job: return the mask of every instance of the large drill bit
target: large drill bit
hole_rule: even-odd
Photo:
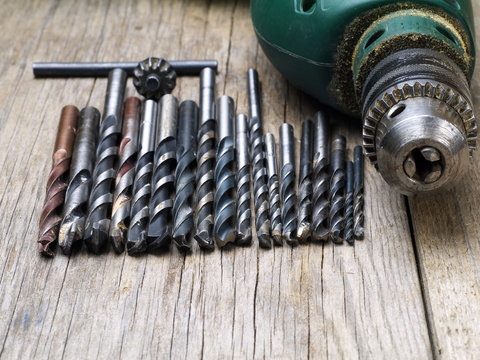
[[[133,186],[135,174],[135,166],[137,159],[138,144],[137,144],[139,123],[140,119],[140,100],[135,97],[130,97],[125,100],[124,109],[122,139],[119,149],[119,164],[115,184],[115,188],[109,234],[111,243],[115,251],[118,253],[124,252],[129,222],[130,224],[130,212]]]
[[[65,197],[65,201],[59,235],[59,244],[64,254],[70,254],[73,248],[81,247],[84,231],[86,216],[86,210],[92,183],[92,174],[95,162],[95,152],[100,113],[96,108],[88,107],[81,110],[80,114],[72,157],[70,172],[70,178]]]
[[[265,162],[264,143],[263,139],[260,106],[258,74],[255,69],[248,69],[248,89],[250,118],[249,123],[251,152],[250,155],[252,164],[254,199],[256,233],[259,241],[259,245],[264,248],[271,248],[272,244],[270,233],[271,225],[269,217],[268,190],[268,177]]]
[[[173,206],[173,213],[174,223],[173,238],[178,249],[184,251],[190,249],[190,236],[193,229],[193,212],[195,185],[196,151],[195,152],[198,117],[198,107],[196,103],[190,100],[181,103],[179,110],[179,116],[177,130],[177,154],[176,152],[177,166],[175,176],[176,194]]]
[[[215,243],[212,235],[214,222],[214,199],[215,183],[214,176],[216,144],[215,131],[216,126],[214,97],[215,95],[215,72],[209,68],[204,68],[200,75],[200,111],[197,141],[197,169],[196,180],[197,184],[196,195],[196,233],[194,237],[201,248],[212,250]]]
[[[215,205],[215,216],[214,229],[217,246],[222,247],[231,242],[235,242],[235,215],[236,209],[234,195],[235,197],[235,151],[234,130],[235,112],[233,99],[228,96],[224,95],[217,100],[217,132],[218,140],[216,156],[217,160],[215,170],[215,174],[216,190],[214,199]]]
[[[345,172],[345,161],[346,141],[345,137],[340,135],[335,137],[332,142],[331,153],[331,167],[332,175],[330,181],[330,211],[329,215],[330,239],[335,243],[343,243],[343,238],[342,237],[345,226],[345,198],[344,196],[346,175]]]
[[[280,155],[281,197],[283,205],[281,214],[282,216],[283,227],[282,236],[286,242],[293,246],[298,244],[298,239],[296,235],[297,229],[296,204],[295,173],[295,147],[294,132],[293,127],[289,124],[285,123],[280,126],[279,132],[280,134]]]
[[[108,236],[110,225],[110,220],[114,189],[116,172],[115,168],[118,152],[118,147],[121,140],[122,124],[122,105],[125,89],[127,77],[126,72],[120,69],[115,69],[110,72],[108,80],[103,117],[100,127],[99,140],[96,153],[96,162],[93,174],[93,184],[89,202],[89,212],[86,222],[84,239],[88,250],[97,254],[104,249],[108,241]]]
[[[138,254],[146,251],[147,247],[147,237],[149,214],[149,206],[151,191],[151,178],[153,170],[153,164],[158,103],[153,100],[145,100],[144,105],[138,140],[138,158],[135,169],[135,175],[133,189],[133,196],[131,202],[130,221],[127,244],[127,250],[130,255]]]
[[[68,184],[68,175],[70,167],[71,158],[76,131],[79,111],[75,106],[67,105],[62,109],[52,161],[52,168],[47,182],[45,202],[40,217],[39,225],[38,248],[39,252],[44,255],[54,257],[58,238],[58,234],[61,221],[61,211],[64,203],[65,195]]]
[[[345,198],[345,239],[349,245],[354,245],[354,227],[353,210],[353,206],[354,198],[353,200],[354,182],[354,175],[353,164],[350,160],[346,164],[346,175]]]
[[[363,238],[364,234],[364,209],[364,188],[363,151],[361,146],[354,147],[354,233],[356,238],[359,239]]]
[[[172,95],[164,95],[160,101],[160,109],[156,137],[156,148],[154,156],[154,168],[152,180],[152,197],[150,203],[150,217],[148,229],[148,247],[149,251],[167,247],[170,245],[172,236],[172,210],[175,191],[176,147],[176,136],[178,105],[178,101],[176,97]]]
[[[312,239],[316,241],[320,240],[324,241],[328,239],[329,231],[328,223],[329,209],[329,181],[330,179],[328,166],[329,164],[329,126],[326,112],[322,110],[316,114],[314,137],[313,179],[312,204],[313,208],[312,217]]]
[[[280,246],[283,244],[282,235],[282,228],[283,230],[281,212],[279,188],[280,190],[279,180],[275,139],[274,135],[268,132],[264,137],[266,156],[268,180],[269,215],[271,226],[271,234],[275,245]]]
[[[310,238],[311,230],[311,223],[312,203],[311,199],[312,193],[312,168],[313,148],[314,128],[312,120],[305,120],[302,125],[302,134],[300,152],[300,163],[298,185],[298,197],[297,220],[298,224],[297,231],[297,236],[300,242],[306,242]]]
[[[248,117],[244,114],[237,115],[236,124],[236,150],[237,170],[237,201],[237,239],[236,243],[239,245],[250,245],[252,240],[251,221],[251,213],[250,172],[249,150],[248,137]]]

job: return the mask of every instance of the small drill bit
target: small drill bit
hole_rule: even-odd
[[[329,161],[329,126],[326,112],[322,110],[316,114],[314,137],[313,179],[312,204],[313,208],[312,217],[312,239],[316,241],[324,241],[328,239],[329,233],[328,221],[329,209],[329,184],[330,178],[328,169]]]
[[[283,230],[280,203],[279,184],[279,180],[277,162],[276,148],[274,134],[268,133],[264,136],[264,140],[266,152],[266,156],[268,180],[269,216],[271,224],[271,234],[275,245],[280,246],[283,244],[282,235],[282,228]]]
[[[118,151],[118,147],[121,140],[122,122],[122,105],[126,84],[127,76],[126,72],[120,69],[115,69],[110,72],[108,80],[103,117],[99,131],[99,141],[96,153],[96,162],[93,174],[93,184],[89,201],[89,212],[86,222],[84,240],[88,250],[94,253],[100,253],[105,247],[108,242],[108,237],[115,180],[116,170],[114,167],[116,163]]]
[[[345,227],[345,217],[344,213],[345,209],[345,199],[344,195],[345,187],[345,162],[346,140],[344,136],[337,136],[332,140],[331,160],[332,174],[330,184],[330,211],[329,215],[330,233],[330,239],[335,243],[342,243],[343,241],[342,234]]]
[[[176,152],[177,166],[175,176],[176,194],[173,206],[173,212],[174,224],[173,237],[176,245],[179,250],[184,251],[190,249],[190,236],[193,229],[193,208],[195,185],[196,151],[195,152],[198,117],[198,107],[196,103],[190,100],[180,103],[177,131],[177,154]]]
[[[215,72],[210,68],[204,68],[200,75],[200,111],[197,141],[197,169],[196,180],[197,184],[196,195],[196,214],[195,218],[196,228],[196,233],[194,237],[200,247],[209,250],[213,250],[215,243],[212,235],[214,222],[214,197],[215,185],[214,174],[216,150],[216,145],[215,130],[216,126],[214,97],[215,93]]]
[[[312,193],[312,169],[313,147],[313,135],[314,131],[313,122],[310,120],[305,120],[302,125],[302,133],[300,153],[300,162],[298,186],[298,202],[297,217],[298,221],[297,236],[300,242],[306,242],[310,238],[311,228],[311,223],[312,203],[311,199]]]
[[[234,197],[235,189],[235,176],[234,172],[235,164],[234,121],[235,117],[234,112],[234,101],[228,96],[224,95],[217,100],[217,130],[218,140],[216,156],[217,160],[215,170],[215,174],[216,190],[214,199],[215,205],[215,216],[214,229],[217,246],[222,247],[231,242],[235,242],[235,214],[236,210]]]
[[[137,159],[138,144],[137,144],[140,115],[140,100],[135,97],[130,97],[125,100],[124,108],[122,140],[119,149],[119,164],[115,184],[115,191],[113,199],[112,218],[111,218],[109,234],[111,243],[115,251],[118,253],[124,252],[128,228],[130,221],[130,209],[135,172],[135,166]]]
[[[86,216],[86,210],[92,183],[92,173],[95,162],[95,152],[100,113],[96,108],[88,107],[81,110],[80,114],[72,157],[70,172],[70,178],[65,197],[65,201],[59,235],[59,244],[64,254],[69,255],[74,248],[81,247],[84,231]]]
[[[272,243],[270,233],[271,225],[269,217],[268,190],[268,178],[265,161],[264,144],[262,133],[262,127],[260,110],[259,87],[258,75],[257,71],[253,69],[248,69],[248,88],[250,117],[249,124],[251,153],[250,154],[252,165],[255,217],[256,233],[259,241],[259,245],[264,248],[272,248]]]
[[[70,168],[71,158],[74,143],[79,111],[75,106],[69,105],[62,109],[52,161],[52,168],[47,182],[45,202],[40,217],[39,226],[38,249],[41,254],[52,257],[55,255],[59,229],[61,221],[61,210],[64,203],[65,195],[68,184],[68,173]]]
[[[363,238],[364,234],[364,209],[364,182],[363,155],[363,151],[361,146],[354,147],[354,233],[356,238],[359,239]]]
[[[148,228],[148,248],[150,252],[161,248],[165,248],[170,245],[172,236],[172,210],[175,191],[176,147],[176,135],[178,108],[178,101],[176,97],[172,95],[164,95],[160,101],[160,109],[156,137],[157,144],[154,156],[154,168],[152,180],[152,197],[150,203],[150,218]]]
[[[153,163],[158,104],[153,100],[146,100],[144,104],[138,140],[138,158],[135,169],[135,175],[133,187],[133,196],[131,201],[130,222],[128,233],[127,248],[129,255],[135,255],[146,251],[147,247],[147,231],[149,216],[149,205],[151,193],[151,178],[153,170]]]
[[[346,164],[346,169],[345,204],[345,239],[349,245],[354,245],[354,231],[353,208],[353,202],[354,180],[354,175],[353,164],[350,160]]]

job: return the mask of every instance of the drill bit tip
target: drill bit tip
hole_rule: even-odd
[[[88,250],[93,253],[98,254],[105,250],[108,241],[109,221],[107,220],[97,222],[93,223],[92,227],[89,231],[88,235],[84,237],[85,244]]]
[[[200,230],[202,231],[197,231],[197,232],[194,236],[194,238],[202,249],[209,250],[214,250],[215,246],[214,242],[211,241],[211,236],[207,230]]]

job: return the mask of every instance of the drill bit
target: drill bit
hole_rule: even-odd
[[[281,213],[282,217],[283,227],[282,236],[286,242],[292,246],[298,245],[298,239],[296,235],[297,227],[296,207],[295,172],[295,151],[294,134],[293,127],[289,124],[285,123],[280,126],[279,132],[280,134],[280,159],[281,167],[280,171],[281,181],[281,196],[283,204]]]
[[[68,184],[68,175],[78,119],[79,111],[75,106],[69,105],[62,109],[52,161],[52,168],[47,182],[45,202],[40,217],[39,225],[38,248],[39,252],[44,255],[54,257],[58,238],[58,234],[61,221],[61,209],[63,205]]]
[[[130,220],[127,243],[127,250],[130,255],[135,255],[146,251],[147,247],[147,231],[149,216],[149,205],[151,193],[151,178],[153,170],[153,163],[158,104],[153,100],[146,100],[144,104],[138,140],[138,159],[135,168],[135,175],[133,187],[133,196],[131,201]]]
[[[237,197],[238,201],[237,210],[237,239],[236,243],[239,245],[250,245],[252,240],[251,223],[251,204],[250,181],[250,167],[248,141],[248,117],[244,114],[237,115],[236,124],[236,150],[237,170]]]
[[[81,247],[84,231],[86,216],[85,210],[87,206],[92,183],[92,173],[95,161],[95,152],[100,113],[96,108],[88,107],[81,110],[80,114],[72,157],[69,183],[65,197],[65,201],[59,235],[59,244],[64,254],[69,255],[74,248]]]
[[[331,153],[331,162],[332,174],[330,182],[330,211],[329,215],[330,235],[330,239],[335,243],[342,243],[343,241],[342,234],[345,227],[345,217],[344,213],[345,209],[345,199],[344,195],[345,185],[345,159],[346,141],[345,137],[340,135],[335,137],[332,142]]]
[[[354,245],[354,230],[353,207],[354,175],[353,164],[350,160],[346,164],[346,169],[345,204],[345,239],[349,245]]]
[[[204,68],[200,75],[200,111],[197,141],[197,169],[196,180],[197,184],[196,195],[196,233],[194,237],[200,247],[209,250],[213,250],[215,243],[212,235],[214,222],[214,199],[215,183],[214,176],[216,144],[215,131],[216,126],[214,97],[215,89],[215,72],[209,68]]]
[[[283,244],[282,235],[282,221],[280,205],[279,180],[277,162],[276,148],[274,134],[268,133],[264,136],[264,140],[266,152],[266,156],[268,180],[269,215],[271,226],[271,234],[275,245],[280,246]]]
[[[214,199],[215,205],[215,216],[214,229],[217,246],[222,247],[231,242],[235,242],[235,214],[236,210],[234,197],[235,189],[235,176],[234,172],[235,164],[234,122],[235,118],[234,111],[234,101],[228,96],[224,95],[217,100],[217,130],[218,140],[216,156],[217,160],[215,170],[215,174],[216,190]]]
[[[100,253],[108,242],[108,237],[116,171],[114,167],[116,163],[118,151],[118,147],[121,140],[122,122],[122,105],[126,84],[127,76],[126,72],[120,69],[115,69],[110,72],[108,80],[103,117],[100,127],[99,140],[96,153],[96,162],[93,174],[93,184],[89,201],[89,212],[86,222],[84,240],[88,250],[94,253]]]
[[[152,179],[152,197],[150,203],[150,216],[148,228],[148,248],[150,252],[161,248],[165,248],[170,245],[172,236],[172,210],[175,191],[176,146],[176,134],[178,107],[178,101],[176,97],[172,95],[165,95],[161,98],[160,105],[160,109],[156,137],[156,148],[154,156],[154,169]]]
[[[140,114],[140,100],[135,97],[128,97],[124,104],[124,108],[122,140],[119,147],[119,164],[115,184],[115,191],[113,199],[112,217],[111,218],[109,234],[111,243],[115,251],[118,253],[124,252],[129,222],[130,224],[130,208],[132,196],[132,190],[134,181],[138,147],[137,143]]]
[[[268,177],[265,162],[264,143],[262,133],[262,128],[260,110],[258,75],[257,71],[253,69],[248,69],[248,88],[250,119],[249,126],[251,151],[250,155],[252,164],[255,218],[256,232],[260,247],[267,248],[272,248],[272,243],[270,233],[271,225],[269,217],[268,190]]]
[[[312,193],[312,169],[313,147],[313,122],[309,120],[305,120],[302,125],[302,133],[300,153],[300,162],[298,186],[298,202],[297,217],[298,221],[297,236],[300,242],[306,242],[310,238],[311,228],[311,223],[312,203],[311,199]]]
[[[356,238],[359,239],[363,238],[364,234],[364,230],[363,226],[364,222],[364,214],[363,210],[364,204],[364,186],[363,151],[361,145],[354,148],[354,213],[354,233]]]
[[[177,153],[176,151],[177,166],[175,176],[176,195],[174,200],[173,209],[174,226],[173,237],[176,245],[179,250],[184,251],[190,249],[190,235],[193,229],[193,208],[195,185],[196,151],[195,152],[198,117],[198,107],[196,103],[190,100],[180,103],[177,131]]]
[[[324,241],[328,239],[329,233],[328,221],[329,203],[329,182],[330,178],[328,169],[329,161],[329,126],[326,112],[322,110],[316,114],[314,137],[313,179],[312,204],[313,208],[312,217],[312,239],[316,241]]]

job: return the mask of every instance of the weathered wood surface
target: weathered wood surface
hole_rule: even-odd
[[[173,247],[169,253],[134,258],[111,253],[96,257],[83,252],[70,258],[59,255],[52,262],[37,255],[34,243],[60,108],[67,103],[103,107],[106,79],[33,80],[31,66],[33,61],[66,60],[76,61],[139,60],[152,54],[170,59],[195,58],[218,58],[220,65],[216,95],[229,94],[236,100],[238,112],[247,112],[246,71],[250,66],[259,69],[263,90],[264,129],[278,136],[278,127],[284,120],[294,124],[296,137],[300,136],[301,120],[313,116],[318,104],[288,85],[267,61],[257,43],[251,25],[247,1],[125,1],[99,2],[20,1],[2,3],[0,99],[0,165],[0,358],[199,358],[324,358],[430,358],[439,354],[447,358],[473,358],[480,350],[479,299],[479,227],[476,219],[480,209],[478,154],[474,157],[470,174],[459,187],[440,198],[419,198],[407,200],[389,189],[370,165],[366,165],[366,239],[354,247],[310,244],[292,249],[287,246],[266,251],[255,246],[203,253],[195,245],[192,254],[182,255]],[[335,115],[339,123],[334,132],[347,134],[350,149],[361,141],[359,125]],[[198,99],[198,78],[181,78],[174,93],[181,99]],[[474,89],[479,90],[479,74],[475,76]],[[130,81],[128,95],[135,94]]]

